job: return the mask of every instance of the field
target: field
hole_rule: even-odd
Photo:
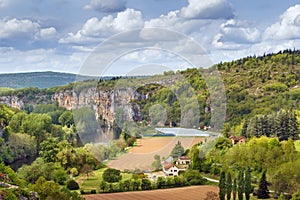
[[[124,169],[133,170],[137,169],[144,170],[152,170],[152,164],[154,160],[154,155],[160,155],[162,159],[164,156],[165,158],[169,156],[172,150],[176,144],[180,141],[182,146],[186,149],[191,147],[195,144],[205,140],[201,137],[150,137],[148,138],[143,138],[138,140],[138,146],[134,147],[128,151],[130,153],[125,154],[118,158],[109,162],[107,167],[115,168],[121,170],[126,170]]]
[[[87,179],[86,175],[80,175],[80,176],[76,178],[76,180],[79,184],[81,189],[85,191],[96,190],[100,189],[99,188],[100,183],[102,180],[102,175],[104,171],[107,168],[102,168],[104,169],[95,170]],[[123,180],[131,179],[132,175],[132,174],[125,173],[121,173],[122,177],[122,181]]]
[[[201,200],[205,199],[207,192],[212,191],[216,193],[218,193],[218,187],[214,186],[193,186],[189,187],[158,190],[146,191],[134,192],[112,193],[108,194],[90,195],[84,196],[86,200],[129,200],[133,199],[140,200],[164,200],[168,199],[185,200]]]

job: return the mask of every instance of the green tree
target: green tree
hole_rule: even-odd
[[[161,163],[160,156],[159,155],[155,155],[154,158],[154,162],[152,163],[152,167],[156,170],[160,170],[162,168]]]
[[[32,187],[33,191],[37,192],[39,197],[42,200],[44,200],[49,196],[55,195],[54,194],[59,192],[60,187],[57,183],[50,181],[45,181],[47,180],[43,177],[40,177],[35,183]]]
[[[238,194],[238,198],[239,200],[243,200],[244,186],[244,174],[243,170],[240,170],[238,176],[238,189],[237,187]]]
[[[226,192],[227,200],[230,200],[231,199],[232,187],[232,177],[230,172],[228,172],[226,182]]]
[[[268,181],[267,183],[266,176],[266,172],[265,170],[262,174],[259,184],[259,186],[257,194],[258,198],[262,199],[266,199],[269,198]]]
[[[290,200],[300,200],[300,191],[297,192],[292,195],[292,199]]]
[[[234,200],[236,200],[237,188],[237,182],[236,178],[234,178],[232,191],[233,199]]]
[[[248,167],[245,174],[245,194],[246,200],[249,200],[250,199],[250,195],[252,190],[251,183],[251,172],[249,167]]]
[[[109,183],[119,182],[122,178],[121,173],[120,175],[121,171],[116,169],[110,168],[109,168],[104,171],[102,176],[103,180]]]
[[[75,180],[71,179],[67,181],[67,183],[66,187],[70,190],[78,190],[79,189],[79,185]]]
[[[69,128],[74,124],[74,120],[72,111],[64,111],[61,115],[58,120],[62,126],[67,126]]]
[[[171,153],[171,155],[173,158],[177,158],[183,155],[184,153],[184,148],[182,146],[180,141],[178,141],[178,142],[173,149]]]
[[[152,189],[151,182],[149,179],[145,178],[143,178],[142,181],[141,186],[142,190],[151,190]]]
[[[226,175],[224,171],[222,172],[221,173],[219,183],[219,196],[220,200],[225,200],[226,192]]]

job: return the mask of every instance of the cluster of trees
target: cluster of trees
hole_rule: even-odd
[[[132,191],[144,190],[161,189],[179,187],[187,186],[192,185],[204,185],[207,181],[200,174],[197,170],[188,170],[181,175],[176,177],[171,176],[169,177],[157,177],[156,181],[152,181],[143,174],[133,174],[131,179],[123,180],[120,174],[120,171],[115,169],[106,169],[104,172],[102,177],[103,179],[100,184],[100,192],[105,193],[117,192]]]
[[[219,184],[219,196],[220,200],[225,200],[225,196],[227,200],[230,200],[232,195],[234,200],[238,198],[238,200],[243,200],[245,193],[245,196],[246,200],[249,200],[253,189],[251,185],[251,172],[249,167],[245,172],[245,174],[243,170],[240,170],[238,174],[238,178],[235,177],[234,176],[232,180],[232,176],[230,172],[227,173],[227,178],[225,171],[221,172]]]
[[[28,184],[25,180],[20,178],[10,167],[4,165],[4,163],[0,163],[0,174],[6,174],[8,177],[7,183],[15,187],[15,189],[10,189],[2,187],[0,191],[0,198],[6,199],[10,199],[14,200],[22,198],[34,199],[38,198],[42,200],[49,199],[56,199],[67,200],[71,199],[78,200],[84,200],[78,194],[77,192],[72,192],[65,187],[56,182],[52,180],[48,180],[41,176],[28,186]],[[48,171],[43,172],[46,176],[52,173],[57,173],[57,170],[53,168],[59,168],[59,166],[47,168],[45,166],[41,166],[43,170],[52,170],[56,171],[56,172]],[[41,172],[41,170],[36,167],[36,170]],[[57,178],[60,178],[61,175],[57,175]],[[33,193],[37,191],[37,195]],[[33,190],[34,192],[29,192]],[[60,174],[64,172],[62,172],[62,170]]]
[[[289,140],[287,139],[291,138],[294,140],[298,139],[299,132],[297,119],[295,111],[290,111],[280,110],[279,112],[271,114],[265,115],[259,115],[252,118],[249,122],[246,120],[243,125],[242,132],[241,130],[241,135],[247,137],[247,138],[256,137],[266,136],[269,137],[275,137],[279,138],[280,142],[282,140]]]

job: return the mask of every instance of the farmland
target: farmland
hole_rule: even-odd
[[[126,170],[124,169],[133,170],[137,169],[144,170],[152,170],[152,166],[153,159],[156,154],[161,156],[161,158],[168,157],[175,145],[179,140],[182,146],[186,149],[193,146],[195,144],[205,140],[201,137],[148,137],[150,138],[145,138],[138,140],[138,146],[134,147],[128,151],[130,153],[125,154],[118,158],[109,162],[108,167],[115,168],[121,170]]]
[[[214,186],[189,186],[191,187],[177,188],[172,189],[154,190],[150,191],[130,192],[117,193],[109,194],[89,195],[85,196],[86,200],[120,200],[134,199],[149,200],[161,200],[166,199],[187,200],[194,200],[205,199],[206,195],[207,192],[212,191],[216,193],[218,193],[218,187]]]

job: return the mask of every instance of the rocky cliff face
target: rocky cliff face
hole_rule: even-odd
[[[147,95],[141,94],[129,88],[123,89],[111,90],[98,90],[95,88],[89,88],[77,93],[72,90],[64,90],[57,92],[53,95],[45,95],[41,94],[37,95],[33,98],[23,97],[18,97],[17,95],[9,96],[0,96],[0,104],[5,104],[11,107],[22,109],[25,109],[26,105],[31,104],[57,102],[60,107],[63,107],[69,110],[75,109],[87,106],[91,108],[95,111],[96,117],[97,119],[101,118],[105,120],[108,126],[111,126],[114,122],[116,118],[116,113],[121,113],[123,120],[132,121],[137,121],[141,120],[141,114],[139,105],[133,102],[133,100],[143,100],[147,99]]]
[[[141,120],[141,113],[138,104],[132,102],[136,99],[146,99],[147,96],[138,93],[129,88],[125,89],[120,89],[111,91],[105,90],[98,90],[95,88],[90,88],[79,93],[70,90],[62,91],[54,94],[51,101],[56,101],[60,107],[63,107],[69,110],[80,108],[86,106],[90,107],[95,111],[97,120],[100,118],[105,120],[108,126],[112,126],[115,120],[118,113],[122,113],[122,119],[128,121],[137,121]]]

